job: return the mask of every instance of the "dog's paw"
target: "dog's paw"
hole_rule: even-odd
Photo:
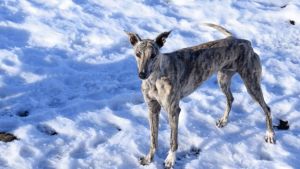
[[[175,162],[176,158],[176,152],[173,152],[170,150],[167,157],[164,162],[164,168],[167,169],[171,169],[173,166]]]
[[[275,134],[273,131],[267,131],[265,136],[265,140],[267,143],[274,144],[276,143]]]
[[[222,118],[220,119],[216,122],[216,126],[220,128],[224,127],[225,126],[226,126],[228,121]]]
[[[143,157],[140,157],[139,162],[141,165],[149,165],[151,163],[151,159],[147,156]]]

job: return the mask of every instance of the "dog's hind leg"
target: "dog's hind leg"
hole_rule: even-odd
[[[223,127],[227,124],[228,120],[229,113],[231,109],[233,100],[234,100],[230,87],[231,81],[231,79],[235,72],[233,71],[222,70],[220,71],[219,71],[217,76],[218,78],[218,82],[221,89],[224,94],[225,94],[226,98],[226,108],[224,112],[223,117],[219,119],[216,123],[217,127]]]
[[[155,100],[150,100],[152,101],[147,101],[148,107],[150,129],[151,131],[151,137],[150,135],[151,143],[149,152],[145,157],[141,157],[140,160],[140,164],[145,165],[147,165],[152,162],[155,152],[157,148],[158,142],[158,134],[159,118],[159,114],[161,107],[157,101]]]
[[[262,108],[266,116],[266,122],[267,130],[265,138],[265,141],[269,143],[275,144],[275,134],[273,130],[272,125],[271,111],[269,107],[265,102],[261,88],[260,84],[261,76],[261,67],[260,62],[258,56],[254,52],[252,60],[253,65],[251,67],[247,67],[247,66],[240,70],[239,73],[241,76],[244,82],[248,92],[252,97],[255,101],[257,101]]]

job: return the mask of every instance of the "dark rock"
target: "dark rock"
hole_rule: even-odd
[[[12,134],[5,132],[0,132],[0,141],[6,142],[10,142],[16,140],[18,140],[18,138]]]
[[[276,128],[279,130],[288,130],[289,129],[289,125],[288,121],[286,121],[279,119],[279,125],[273,127]]]
[[[290,24],[295,25],[295,21],[293,20],[289,20]]]

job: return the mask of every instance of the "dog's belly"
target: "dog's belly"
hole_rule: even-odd
[[[181,91],[181,98],[185,97],[189,95],[193,92],[205,81],[213,74],[213,71],[208,70],[200,74],[191,74],[183,84],[182,82]]]
[[[189,71],[185,71],[189,73],[184,73],[181,75],[180,82],[179,81],[181,88],[181,98],[185,97],[192,93],[194,91],[205,81],[214,74],[221,70],[236,71],[236,65],[234,61],[237,58],[233,57],[229,59],[226,59],[226,61],[222,61],[222,59],[214,59],[209,62],[205,65],[202,61],[197,65],[198,64],[194,65],[196,67]]]
[[[184,88],[183,88],[181,96],[181,98],[185,97],[189,95],[197,89],[200,85],[200,84],[197,86],[187,86]]]

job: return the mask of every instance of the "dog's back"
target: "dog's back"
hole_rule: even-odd
[[[178,82],[178,87],[182,89],[182,97],[186,96],[196,89],[201,83],[207,79],[214,73],[223,69],[227,69],[233,71],[238,71],[238,64],[242,64],[246,62],[248,55],[244,53],[254,52],[249,41],[243,39],[239,39],[231,37],[227,38],[218,40],[210,42],[187,48],[185,48],[169,53],[163,54],[162,59],[164,63],[162,67],[161,67],[165,73],[163,76],[166,76],[171,79]]]

